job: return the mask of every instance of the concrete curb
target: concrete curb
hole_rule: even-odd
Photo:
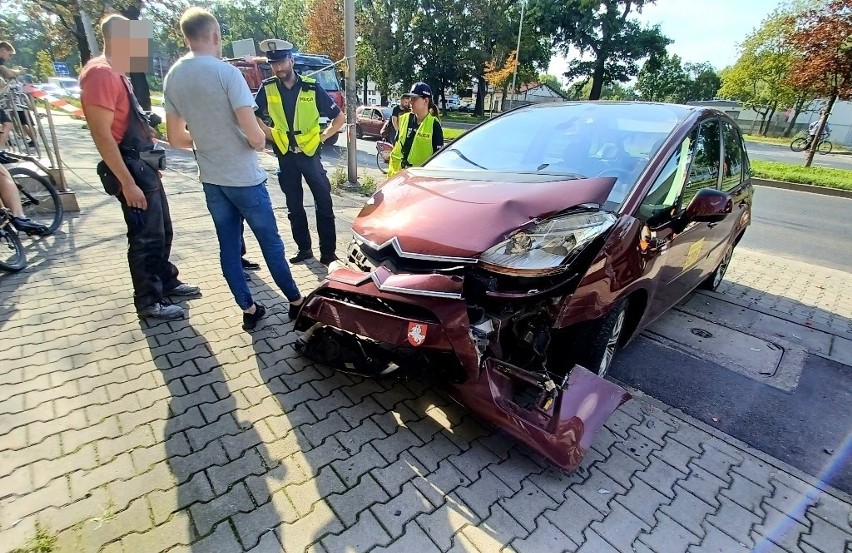
[[[752,177],[752,183],[756,186],[761,186],[813,193],[837,197],[852,198],[852,190],[844,190],[826,187],[817,186],[766,179]]]

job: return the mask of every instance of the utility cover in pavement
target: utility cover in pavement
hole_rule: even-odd
[[[757,381],[785,390],[795,389],[801,370],[800,355],[789,352],[791,359],[785,359],[785,350],[782,346],[677,310],[672,310],[648,328],[646,332],[675,348],[700,358],[709,360]]]

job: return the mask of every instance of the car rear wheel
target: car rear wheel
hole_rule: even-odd
[[[356,138],[360,139],[363,138],[363,130],[361,126],[356,125]]]
[[[628,299],[624,298],[617,303],[606,316],[591,322],[586,325],[578,332],[574,342],[574,349],[577,353],[577,362],[591,371],[603,377],[608,373],[616,354],[620,349],[629,304]]]
[[[722,259],[717,267],[711,275],[707,279],[702,282],[701,287],[712,291],[717,289],[723,280],[726,272],[731,260],[734,248],[734,245],[729,245]]]

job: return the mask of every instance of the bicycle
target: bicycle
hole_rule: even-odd
[[[10,211],[3,204],[0,199],[0,269],[9,272],[16,272],[22,270],[26,265],[26,257],[23,246],[15,228],[12,224],[12,216]]]
[[[393,144],[383,140],[381,140],[376,143],[377,154],[376,155],[376,160],[378,168],[385,174],[387,174],[391,152],[393,148]]]
[[[811,140],[810,136],[799,136],[792,141],[790,145],[791,150],[795,152],[801,152],[806,150],[810,145]],[[833,147],[832,143],[827,140],[827,135],[825,135],[817,141],[816,151],[819,153],[824,155],[830,153]]]
[[[53,234],[61,224],[63,216],[63,206],[56,188],[49,179],[49,172],[35,157],[8,152],[0,152],[0,162],[4,165],[26,162],[32,163],[42,171],[44,175],[25,167],[15,167],[7,168],[17,187],[21,198],[21,202],[25,217],[45,226],[48,230],[44,235]]]

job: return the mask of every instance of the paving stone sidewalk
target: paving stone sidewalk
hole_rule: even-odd
[[[83,213],[68,217],[56,237],[26,241],[31,264],[23,273],[0,278],[0,551],[19,547],[40,528],[57,537],[56,551],[217,551],[437,551],[728,552],[737,551],[838,553],[852,549],[852,507],[848,496],[641,394],[617,411],[599,435],[580,470],[567,477],[501,434],[491,431],[442,394],[418,382],[397,383],[353,378],[308,362],[291,348],[297,336],[286,316],[286,304],[265,269],[255,273],[252,290],[271,312],[253,335],[239,330],[240,317],[219,270],[215,234],[199,187],[187,173],[166,173],[176,237],[173,256],[185,280],[203,286],[204,297],[187,301],[188,320],[156,324],[140,323],[133,312],[121,214],[113,200],[96,191],[90,142],[84,132],[70,125],[61,135]],[[314,263],[293,268],[298,284],[307,292],[321,280],[325,269]],[[271,186],[281,228],[287,229],[282,194]],[[256,243],[249,239],[250,257],[260,259]],[[355,202],[339,199],[341,209],[354,209]]]

